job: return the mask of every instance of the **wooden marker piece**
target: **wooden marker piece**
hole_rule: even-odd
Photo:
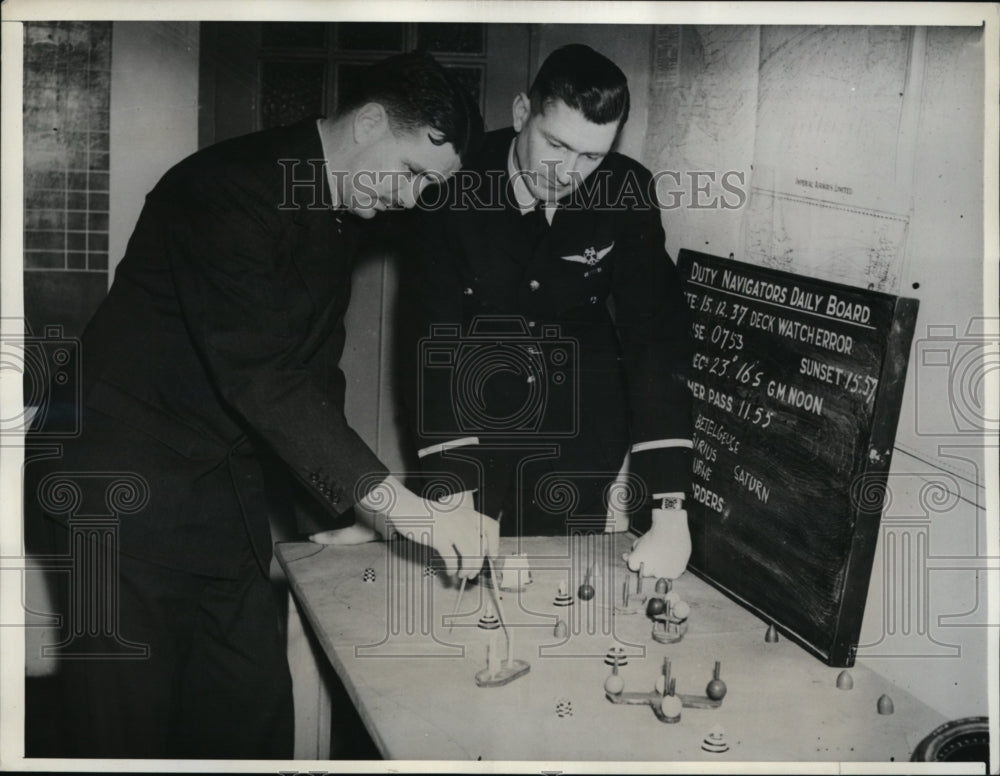
[[[620,695],[624,689],[624,679],[619,675],[618,668],[618,657],[616,653],[614,657],[614,662],[612,668],[612,673],[606,680],[604,686],[605,692],[615,696]]]
[[[676,723],[680,721],[683,704],[680,698],[675,695],[675,680],[671,680],[666,694],[662,696],[659,703],[653,702],[651,705],[654,713],[661,722],[670,723]]]
[[[496,633],[492,633],[487,648],[487,668],[490,678],[495,677],[498,672],[499,667],[497,643]]]
[[[481,687],[493,687],[505,685],[530,671],[530,665],[523,660],[511,659],[511,647],[512,641],[503,611],[500,594],[495,588],[491,589],[501,626],[505,635],[507,650],[507,657],[500,666],[495,659],[491,663],[488,659],[488,667],[475,675],[476,684]],[[487,561],[492,575],[494,575],[492,559],[487,555]],[[494,650],[496,645],[494,641]]]
[[[451,633],[453,629],[454,621],[458,614],[465,589],[466,588],[467,578],[463,578],[461,581],[458,597],[456,603],[449,626],[449,633]]]
[[[721,661],[716,661],[714,666],[713,677],[708,684],[706,688],[706,695],[710,700],[717,701],[721,701],[724,697],[727,691],[726,683],[720,678],[721,668]]]
[[[594,567],[590,566],[585,575],[584,582],[579,586],[577,594],[580,599],[586,601],[593,599],[596,593],[594,586],[592,583],[592,578]]]

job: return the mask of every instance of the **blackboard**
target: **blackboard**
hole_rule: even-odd
[[[809,278],[686,250],[679,253],[678,265],[690,313],[694,351],[689,381],[694,397],[693,497],[687,500],[693,550],[688,568],[834,666],[853,666],[872,568],[905,375],[918,305],[918,301]]]

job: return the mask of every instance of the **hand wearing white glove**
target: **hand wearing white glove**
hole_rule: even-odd
[[[687,521],[687,511],[680,509],[652,509],[652,526],[645,534],[634,542],[631,553],[624,555],[630,570],[637,571],[643,566],[645,576],[675,580],[685,571],[692,549],[690,534]]]

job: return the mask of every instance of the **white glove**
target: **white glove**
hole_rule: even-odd
[[[691,540],[687,520],[687,511],[679,509],[652,509],[652,527],[641,537],[634,542],[631,553],[625,554],[625,559],[630,570],[637,571],[644,565],[644,575],[656,578],[675,579],[684,573],[692,550]]]

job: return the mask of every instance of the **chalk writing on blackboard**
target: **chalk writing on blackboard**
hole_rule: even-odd
[[[694,347],[688,378],[694,401],[692,538],[695,545],[691,568],[772,621],[828,660],[852,661],[861,615],[845,612],[845,599],[867,584],[862,556],[873,548],[858,552],[858,539],[874,539],[881,507],[877,500],[858,507],[857,482],[886,474],[894,432],[916,305],[913,301],[683,250],[679,262]],[[858,520],[862,513],[875,516],[875,528]]]

